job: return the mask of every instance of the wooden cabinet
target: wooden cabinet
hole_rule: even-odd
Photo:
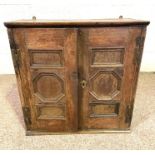
[[[146,26],[150,23],[146,21],[127,19],[115,19],[113,20],[95,20],[73,21],[44,21],[38,20],[7,22],[5,24],[8,30],[8,32],[12,54],[22,106],[27,130],[27,134],[40,134],[68,132],[89,132],[111,130],[116,131],[129,130],[132,116],[135,95],[139,69],[141,60],[146,30]]]

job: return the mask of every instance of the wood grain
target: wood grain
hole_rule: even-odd
[[[59,21],[27,20],[12,22],[6,22],[5,24],[8,28],[8,32],[12,56],[22,105],[28,134],[42,134],[57,133],[90,133],[106,131],[124,131],[129,130],[131,123],[133,109],[139,70],[141,61],[146,31],[146,27],[150,22],[144,21],[128,19],[116,19],[114,20],[95,20],[73,21]]]
[[[148,25],[149,23],[149,21],[138,20],[125,18],[119,19],[119,18],[117,19],[100,19],[94,20],[96,19],[92,19],[86,20],[88,19],[80,20],[38,20],[40,19],[34,20],[19,20],[15,21],[7,22],[4,23],[6,27],[52,27],[50,26],[55,27],[53,26],[60,27],[67,27],[67,26],[71,27],[76,26],[86,27],[93,26],[91,27],[110,26],[123,26],[140,25]]]

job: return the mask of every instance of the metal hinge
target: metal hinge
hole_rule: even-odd
[[[125,123],[128,123],[130,126],[132,117],[133,108],[133,104],[129,105],[127,105],[126,110]]]
[[[26,125],[31,125],[31,117],[30,108],[28,107],[23,107],[24,120]]]

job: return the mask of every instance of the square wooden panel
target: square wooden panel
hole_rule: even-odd
[[[104,70],[104,67],[101,71],[97,71],[96,69],[96,73],[90,78],[89,85],[89,94],[94,98],[98,100],[116,100],[120,99],[121,83],[122,78],[117,71],[117,69],[112,69]]]
[[[125,49],[123,48],[117,48],[119,47],[114,48],[102,47],[98,47],[96,48],[91,48],[90,51],[91,56],[90,57],[90,63],[92,67],[102,66],[106,65],[121,66],[123,65],[124,55],[124,53]]]
[[[65,99],[65,82],[62,76],[62,74],[54,73],[50,71],[53,69],[47,69],[49,70],[43,69],[39,71],[36,72],[38,73],[33,72],[35,75],[33,79],[33,86],[34,94],[36,101],[36,103],[39,103],[40,101],[44,103],[57,103],[63,99]]]

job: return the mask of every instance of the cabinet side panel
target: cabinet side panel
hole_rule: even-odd
[[[14,67],[16,75],[18,88],[19,92],[19,94],[22,106],[24,116],[24,120],[26,125],[27,130],[30,130],[28,129],[32,128],[31,119],[32,116],[30,112],[29,112],[25,112],[25,108],[28,111],[30,110],[30,105],[28,101],[27,102],[28,97],[28,86],[26,81],[25,78],[26,75],[24,74],[28,71],[24,70],[26,69],[25,58],[23,50],[20,49],[22,49],[22,45],[21,47],[20,43],[22,40],[21,36],[20,38],[22,32],[21,31],[14,28],[15,29],[8,29],[8,33],[10,45],[11,51],[13,62]],[[27,89],[25,89],[26,87]]]
[[[128,49],[125,58],[124,74],[123,93],[122,97],[123,101],[123,105],[121,109],[120,109],[122,113],[125,112],[125,116],[123,115],[121,115],[120,120],[120,128],[125,129],[130,128],[132,117],[133,110],[135,97],[137,85],[138,78],[140,66],[143,50],[144,43],[146,32],[146,27],[138,26],[140,27],[130,27],[129,29],[130,35],[129,33],[129,38]]]

